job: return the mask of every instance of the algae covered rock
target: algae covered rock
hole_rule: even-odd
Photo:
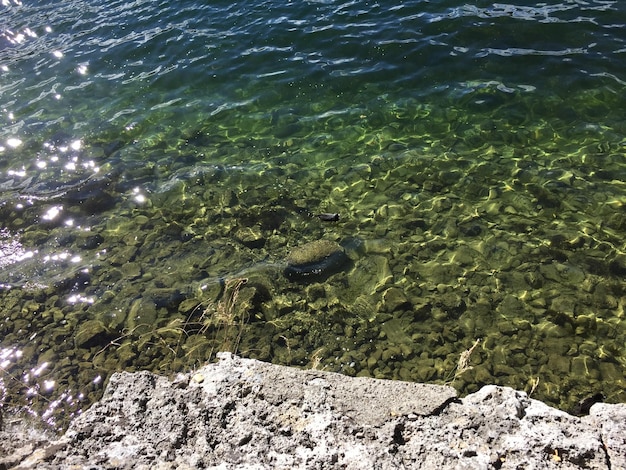
[[[75,335],[75,345],[79,348],[88,348],[98,344],[106,344],[108,341],[111,333],[101,321],[97,320],[87,320],[80,325]]]
[[[252,227],[245,227],[240,229],[236,231],[234,235],[235,239],[247,247],[252,249],[259,248],[263,247],[266,241],[261,230],[260,226],[254,226]]]
[[[328,240],[317,240],[297,247],[292,250],[286,258],[287,266],[284,272],[285,276],[293,280],[300,280],[305,279],[318,280],[327,278],[330,275],[339,271],[346,265],[349,260],[342,246],[335,242]]]

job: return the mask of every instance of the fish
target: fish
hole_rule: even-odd
[[[316,215],[321,221],[328,222],[336,222],[340,220],[340,214],[338,213],[322,213]]]

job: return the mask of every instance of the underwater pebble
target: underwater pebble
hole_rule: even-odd
[[[382,296],[383,301],[382,306],[382,310],[389,312],[393,312],[399,310],[410,309],[410,304],[407,297],[402,289],[391,287],[384,292]]]
[[[585,356],[579,356],[573,358],[571,362],[571,372],[579,377],[589,377],[590,368],[594,368],[595,364],[593,362],[589,357]]]
[[[239,242],[248,247],[254,249],[261,248],[265,243],[265,238],[259,226],[255,226],[253,227],[248,227],[239,229],[235,232],[234,236]]]
[[[124,278],[131,280],[140,277],[142,273],[141,266],[138,262],[130,262],[129,263],[125,263],[120,266],[120,270]]]
[[[452,258],[452,261],[462,266],[469,266],[474,264],[477,257],[477,253],[476,253],[470,248],[461,244],[456,250]]]
[[[74,342],[76,347],[83,348],[89,347],[89,345],[93,343],[106,344],[106,339],[104,342],[103,339],[108,334],[108,330],[102,322],[98,320],[87,320],[80,324],[74,336]]]
[[[553,373],[564,374],[570,372],[570,365],[571,367],[570,361],[567,357],[553,355],[549,357],[547,366]]]
[[[399,347],[395,346],[391,346],[389,347],[383,351],[382,355],[382,359],[385,363],[391,359],[397,359],[401,357],[402,353]]]

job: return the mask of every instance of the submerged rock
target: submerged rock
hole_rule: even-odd
[[[265,238],[260,227],[258,226],[251,227],[247,227],[241,228],[234,233],[234,238],[247,247],[253,249],[262,248],[266,242]]]
[[[78,348],[88,348],[100,344],[106,344],[108,341],[111,333],[101,321],[97,320],[87,320],[80,325],[75,335],[75,346]]]
[[[284,272],[285,276],[293,280],[312,279],[318,280],[327,278],[328,276],[341,270],[347,263],[349,259],[342,246],[335,242],[327,240],[316,240],[293,249],[286,259],[287,265]]]

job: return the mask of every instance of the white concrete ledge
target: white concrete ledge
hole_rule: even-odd
[[[305,371],[239,358],[223,352],[218,363],[209,364],[194,373],[183,375],[172,381],[148,372],[114,374],[101,400],[74,421],[64,436],[52,440],[40,437],[19,436],[7,429],[0,434],[6,456],[0,455],[0,468],[54,469],[59,468],[138,468],[179,469],[189,468],[252,469],[334,468],[357,469],[390,468],[459,469],[626,469],[626,405],[594,404],[588,417],[574,417],[507,387],[487,386],[460,401],[451,387],[350,377],[319,371]]]

